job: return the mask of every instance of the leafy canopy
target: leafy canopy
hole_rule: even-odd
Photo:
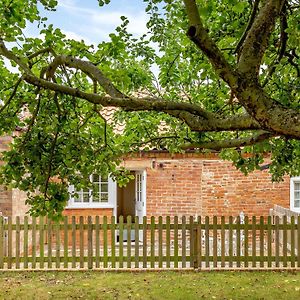
[[[300,175],[300,109],[299,66],[300,10],[299,0],[226,0],[216,1],[196,0],[172,1],[144,0],[149,18],[145,34],[138,38],[128,31],[128,19],[122,15],[119,25],[106,42],[98,40],[98,45],[91,45],[67,38],[60,29],[46,22],[45,10],[55,11],[58,1],[3,0],[0,6],[0,99],[0,134],[14,136],[10,150],[3,153],[2,158],[6,163],[2,169],[2,182],[28,192],[28,200],[34,214],[59,214],[63,209],[68,198],[67,187],[70,182],[79,188],[87,184],[86,179],[90,173],[112,174],[124,185],[128,177],[126,171],[116,168],[121,156],[129,152],[154,148],[175,151],[195,149],[199,151],[216,150],[246,173],[260,167],[265,152],[272,154],[270,169],[274,180],[278,180],[286,174]],[[24,30],[29,22],[37,26],[40,32],[39,38],[25,37]],[[111,1],[99,1],[99,10]],[[154,65],[159,70],[158,74],[152,72]]]

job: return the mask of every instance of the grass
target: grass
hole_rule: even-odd
[[[86,272],[52,272],[0,272],[0,299],[76,299],[185,299],[250,299],[300,299],[300,273],[276,272],[202,272],[198,273],[192,272],[144,272],[138,273]]]

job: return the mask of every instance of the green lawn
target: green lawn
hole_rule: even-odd
[[[158,272],[126,273],[80,272],[1,272],[0,277],[0,299],[118,299],[231,299],[300,299],[300,273],[274,272],[206,272],[199,273],[189,272]]]

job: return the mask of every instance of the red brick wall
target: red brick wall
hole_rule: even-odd
[[[261,171],[256,171],[246,176],[242,173],[232,166],[231,162],[221,160],[214,154],[202,155],[204,154],[179,154],[171,155],[163,153],[152,153],[128,159],[123,164],[132,167],[136,164],[140,166],[144,165],[147,171],[147,216],[153,215],[156,216],[176,215],[180,216],[185,215],[210,215],[227,216],[231,215],[236,216],[242,211],[249,216],[256,215],[268,215],[271,207],[276,204],[289,208],[289,177],[285,178],[284,182],[278,183],[272,183],[270,175],[267,170]]]
[[[108,216],[108,223],[109,221],[110,223],[110,219],[109,217],[112,216],[113,210],[110,208],[94,208],[96,209],[90,208],[84,208],[82,209],[65,209],[63,213],[63,215],[68,216],[76,216],[76,222],[79,223],[79,217],[82,216],[84,217],[84,222],[87,223],[87,220],[88,216],[92,216],[92,218],[94,222],[94,217],[98,215],[99,216]],[[70,224],[72,221],[70,218],[69,220]]]
[[[261,171],[256,171],[245,176],[233,167],[230,162],[213,160],[211,161],[203,161],[202,182],[202,202],[204,215],[237,215],[242,211],[249,216],[256,215],[268,215],[271,207],[276,204],[289,208],[289,177],[285,178],[284,182],[276,183],[272,183],[270,175],[267,170]]]
[[[200,215],[202,211],[201,198],[201,176],[202,168],[201,161],[193,160],[170,160],[160,159],[155,162],[153,169],[147,169],[147,200],[146,198],[147,215],[152,215],[156,216],[161,215],[165,216],[170,215],[187,216],[196,214]]]

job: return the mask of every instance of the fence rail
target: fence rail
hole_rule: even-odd
[[[286,217],[248,218],[218,217],[209,218],[179,217],[145,217],[141,220],[129,217],[125,221],[121,216],[117,223],[115,217],[73,217],[65,217],[61,222],[54,222],[43,217],[30,219],[26,217],[21,221],[18,216],[13,222],[11,217],[5,219],[0,216],[0,269],[43,269],[60,268],[64,269],[97,268],[169,268],[261,268],[300,267],[300,215],[296,219],[293,215],[288,222]]]

